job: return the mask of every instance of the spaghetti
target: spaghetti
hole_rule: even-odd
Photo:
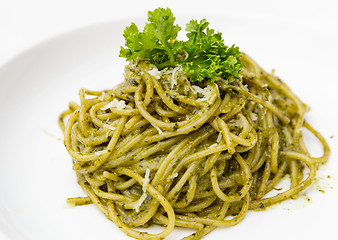
[[[125,69],[125,81],[113,89],[102,91],[79,90],[81,105],[71,102],[68,110],[61,114],[59,124],[64,133],[64,142],[67,150],[73,159],[73,168],[77,175],[79,184],[88,197],[68,198],[67,202],[73,205],[95,204],[106,217],[111,220],[129,236],[138,239],[163,239],[171,233],[175,226],[197,229],[195,233],[183,239],[195,240],[201,238],[216,228],[236,225],[244,218],[248,210],[257,210],[293,197],[310,185],[314,179],[317,166],[327,161],[330,150],[326,141],[310,124],[304,121],[304,114],[310,109],[274,74],[268,74],[248,56],[242,52],[241,60],[243,68],[239,78],[230,83],[223,79],[211,84],[190,82],[187,75],[179,65],[159,70],[153,65],[143,60],[127,65]],[[302,128],[307,129],[321,141],[324,151],[323,156],[318,158],[311,157],[302,139]],[[289,176],[291,184],[288,189],[271,197],[265,197],[267,193],[271,192],[284,176]],[[162,232],[154,234],[135,230],[135,227],[145,227],[154,224],[165,226]]]

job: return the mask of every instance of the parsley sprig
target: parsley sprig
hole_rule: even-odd
[[[192,82],[207,80],[211,82],[215,82],[221,78],[227,79],[230,81],[234,78],[238,78],[243,65],[239,59],[241,54],[238,47],[233,46],[229,47],[225,45],[221,33],[217,33],[208,27],[210,23],[205,19],[200,21],[192,20],[186,25],[187,41],[180,41],[176,39],[181,28],[180,26],[174,24],[175,18],[173,14],[169,8],[159,8],[148,12],[148,22],[141,33],[134,22],[126,28],[123,35],[125,39],[125,48],[121,46],[120,56],[125,58],[129,61],[134,61],[138,59],[148,60],[160,69],[178,64],[181,64],[183,69],[187,74]]]

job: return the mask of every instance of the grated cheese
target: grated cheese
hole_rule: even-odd
[[[176,85],[177,85],[177,80],[178,74],[181,70],[182,72],[182,67],[181,65],[177,65],[172,71],[171,86],[172,87]]]
[[[145,193],[143,193],[137,202],[136,202],[134,207],[133,207],[137,213],[138,211],[139,213],[139,209],[142,204],[147,197],[147,194]]]
[[[212,89],[210,85],[206,85],[208,86],[202,90],[204,90],[203,96],[204,94],[204,96],[201,100],[208,102],[210,105],[212,102]]]
[[[192,87],[197,94],[202,94],[203,96],[203,97],[199,99],[199,100],[207,102],[210,104],[212,103],[212,89],[210,85],[206,86],[208,87],[202,88],[196,85],[192,85]]]
[[[193,88],[195,93],[199,93],[203,95],[205,95],[205,90],[200,87],[196,85],[192,85],[192,90]]]
[[[127,107],[126,106],[126,105],[124,100],[121,100],[113,99],[113,101],[112,101],[101,108],[101,110],[106,110],[112,108],[116,108],[117,110],[121,110]]]
[[[197,94],[194,88],[189,84],[189,86],[191,90],[194,94]]]
[[[149,182],[150,178],[150,170],[151,169],[147,168],[145,174],[145,176],[143,182],[142,188],[143,192],[146,192],[146,188]]]
[[[107,92],[103,92],[98,98],[99,100],[104,101],[105,99],[107,94],[105,93]]]
[[[157,67],[154,65],[153,64],[153,68],[149,71],[148,72],[149,74],[157,79],[161,79],[160,78],[162,74],[161,71],[159,71]]]
[[[171,75],[171,77],[168,77],[168,81],[169,80],[171,84],[171,88],[173,88],[173,86],[177,85],[178,75],[181,71],[182,73],[182,66],[179,64],[178,64],[173,68],[165,68],[160,71],[155,65],[153,65],[151,70],[147,72],[149,73],[149,74],[157,79],[160,79],[162,76],[167,75]]]
[[[140,207],[147,197],[146,189],[150,179],[150,170],[151,169],[147,168],[145,174],[145,175],[142,186],[143,193],[139,199],[135,204],[133,208],[134,208],[136,212],[139,212],[139,209]]]

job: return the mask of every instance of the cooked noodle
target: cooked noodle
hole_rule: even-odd
[[[258,210],[278,202],[294,197],[313,182],[318,165],[327,161],[330,151],[325,139],[304,120],[304,114],[310,109],[277,77],[267,73],[243,52],[242,59],[243,69],[239,78],[230,83],[223,79],[211,84],[191,83],[179,65],[159,71],[155,66],[145,61],[127,65],[125,71],[125,81],[112,90],[98,91],[80,90],[80,105],[70,102],[69,109],[60,116],[59,124],[64,133],[64,142],[67,150],[73,159],[73,168],[77,175],[79,184],[88,196],[68,199],[68,203],[75,205],[94,203],[106,217],[118,225],[128,236],[138,239],[163,239],[171,233],[175,226],[197,229],[195,233],[185,238],[190,240],[199,239],[216,228],[236,225],[244,218],[248,210]],[[311,157],[302,139],[302,128],[308,129],[323,144],[324,156],[317,158]],[[266,197],[286,175],[291,179],[289,188],[271,197]],[[152,224],[166,226],[161,233],[153,234],[133,229]]]

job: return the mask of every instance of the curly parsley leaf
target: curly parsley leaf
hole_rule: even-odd
[[[221,77],[226,79],[237,78],[242,66],[240,59],[240,52],[238,48],[233,46],[229,48],[225,45],[221,33],[215,33],[213,29],[208,28],[209,23],[204,19],[198,23],[196,20],[192,20],[188,23],[186,28],[188,40],[182,43],[183,49],[188,53],[188,57],[182,64],[183,70],[189,74],[191,81],[203,81],[204,79],[208,79],[212,82],[219,80]]]
[[[200,21],[192,20],[186,25],[187,37],[188,41],[176,41],[178,33],[181,29],[179,26],[174,24],[175,18],[170,9],[159,8],[148,12],[148,20],[142,32],[138,30],[137,26],[133,23],[124,30],[125,44],[126,48],[121,47],[120,56],[124,57],[128,60],[145,59],[156,65],[160,69],[180,63],[183,69],[188,75],[191,81],[200,81],[207,80],[211,82],[215,82],[221,78],[227,79],[230,81],[234,78],[238,78],[243,65],[239,59],[241,54],[238,47],[233,46],[229,47],[225,45],[221,33],[217,33],[208,27],[210,23],[205,19]],[[182,60],[182,52],[186,53],[187,57]]]
[[[126,48],[121,47],[120,56],[125,58],[130,61],[139,58],[148,60],[160,68],[163,68],[167,66],[171,66],[176,64],[176,56],[177,54],[170,41],[176,40],[178,32],[182,29],[178,25],[174,25],[175,18],[170,9],[159,8],[148,12],[148,22],[145,26],[143,31],[139,32],[137,26],[133,23],[125,29],[124,34]]]

